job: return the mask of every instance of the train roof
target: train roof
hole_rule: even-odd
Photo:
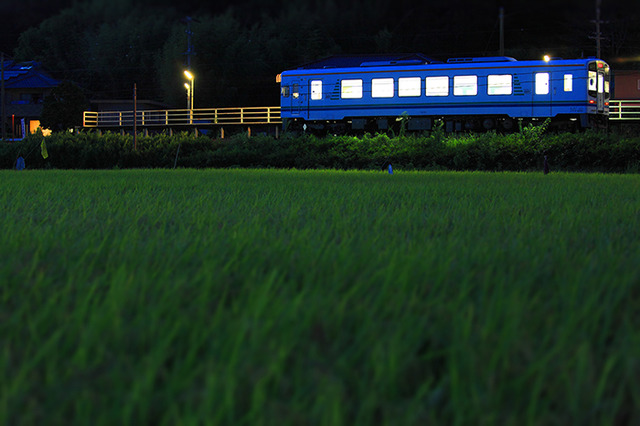
[[[485,67],[489,64],[501,64],[506,67],[516,67],[539,66],[547,64],[551,66],[557,66],[581,64],[585,64],[591,61],[598,60],[594,57],[574,59],[551,58],[547,61],[540,59],[519,61],[511,57],[502,56],[450,58],[445,62],[435,60],[422,54],[406,54],[402,55],[356,55],[334,56],[305,64],[297,68],[284,72],[288,74],[299,72],[325,70],[329,72],[343,70],[352,72],[356,69],[373,68],[382,70],[388,67],[393,67],[398,70],[405,66],[410,67],[422,67],[437,66],[455,69],[459,66],[470,67]]]
[[[409,54],[374,54],[352,55],[336,55],[307,63],[295,68],[299,70],[310,69],[345,68],[351,68],[365,66],[402,65],[421,65],[433,63],[443,63],[420,53],[411,53]]]

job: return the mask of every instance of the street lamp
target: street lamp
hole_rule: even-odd
[[[190,109],[191,101],[191,87],[189,83],[184,83],[184,86],[187,91],[187,109]]]
[[[188,70],[184,70],[184,74],[190,82],[190,92],[189,97],[190,103],[189,107],[192,111],[194,108],[194,83],[195,79],[193,74]]]

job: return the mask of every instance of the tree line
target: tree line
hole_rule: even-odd
[[[216,7],[198,8],[195,1],[186,0],[178,7],[167,1],[94,0],[85,2],[76,2],[21,34],[15,52],[16,60],[38,60],[57,78],[73,81],[85,89],[90,99],[129,98],[136,82],[139,99],[153,99],[178,107],[185,105],[184,71],[187,42],[185,18],[188,14],[195,19],[191,25],[195,54],[192,58],[192,68],[196,76],[195,107],[270,105],[277,103],[279,89],[275,81],[276,74],[309,61],[334,54],[365,53],[402,53],[419,52],[442,59],[452,56],[477,56],[497,54],[499,38],[497,21],[500,2],[474,2],[467,0],[416,3],[406,0],[387,2],[381,0],[359,1],[320,0],[216,2]],[[505,33],[507,54],[524,60],[552,51],[555,55],[569,57],[590,56],[595,54],[595,42],[589,38],[592,32],[593,6],[571,1],[549,13],[550,0],[542,0],[533,5],[523,0],[513,0],[506,10]],[[640,43],[637,7],[624,0],[603,12],[610,17],[625,17],[617,24],[619,35],[608,38],[608,53],[622,54]]]

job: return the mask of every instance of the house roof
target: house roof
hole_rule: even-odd
[[[4,67],[4,80],[6,89],[33,88],[52,88],[58,85],[59,81],[50,76],[47,72],[42,69],[40,63],[32,61],[26,62],[16,62],[12,60],[5,60],[3,65]]]

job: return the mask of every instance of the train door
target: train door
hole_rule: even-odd
[[[532,117],[552,117],[552,95],[551,72],[535,72],[533,75],[533,100]]]
[[[595,103],[596,107],[598,113],[605,113],[607,99],[609,95],[609,70],[608,65],[601,61],[589,63],[588,84],[588,90],[590,99],[590,103]]]
[[[291,111],[293,115],[301,115],[305,107],[306,99],[306,94],[303,90],[303,84],[301,80],[297,79],[292,82],[291,89]]]
[[[603,113],[604,111],[604,74],[600,69],[597,76],[598,80],[597,85],[597,109],[598,113]]]

